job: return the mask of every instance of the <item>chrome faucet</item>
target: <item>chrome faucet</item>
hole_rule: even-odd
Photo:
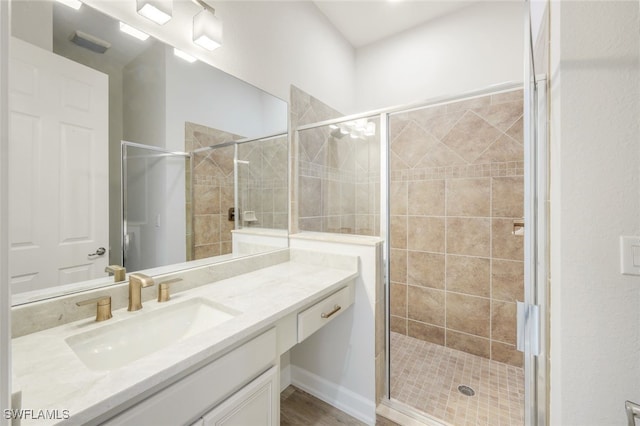
[[[106,267],[105,268],[105,272],[106,272],[113,275],[114,277],[114,281],[117,282],[124,281],[126,278],[126,270],[124,267],[117,265],[110,265]]]
[[[154,285],[153,278],[143,274],[139,273],[134,273],[129,275],[129,298],[128,311],[136,311],[142,309],[141,296],[141,287],[148,287]]]

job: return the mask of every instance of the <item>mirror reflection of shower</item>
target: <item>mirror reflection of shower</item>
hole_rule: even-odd
[[[174,244],[169,244],[167,228],[174,225],[170,201],[178,197],[184,199],[185,195],[173,182],[185,176],[186,170],[190,168],[190,153],[174,152],[153,146],[130,142],[121,141],[122,151],[122,200],[123,238],[122,249],[124,266],[129,270],[133,271],[161,266],[170,263],[184,262],[187,257],[185,247],[178,247]]]

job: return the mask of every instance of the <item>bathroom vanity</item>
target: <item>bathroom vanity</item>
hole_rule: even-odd
[[[70,419],[32,422],[39,424],[62,424],[155,425],[161,424],[212,425],[236,424],[279,425],[280,356],[324,326],[338,318],[354,303],[355,280],[358,275],[358,258],[287,249],[290,253],[285,261],[251,272],[225,273],[233,276],[196,285],[193,277],[212,277],[202,271],[183,271],[184,281],[173,284],[169,302],[144,301],[142,310],[135,312],[115,308],[111,320],[95,322],[93,316],[12,339],[14,388],[22,391],[22,409],[69,411]],[[238,261],[228,261],[225,269],[238,271]],[[152,287],[143,289],[143,294],[155,293],[160,277]],[[217,274],[224,274],[225,265],[217,264]],[[73,300],[56,300],[61,305]],[[27,419],[21,425],[32,424]]]

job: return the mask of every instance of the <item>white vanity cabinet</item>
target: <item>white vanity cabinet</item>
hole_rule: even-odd
[[[279,426],[280,383],[279,356],[303,341],[312,334],[341,315],[354,303],[355,283],[351,281],[327,296],[285,316],[272,323],[272,328],[152,395],[102,424],[111,426],[140,425],[240,426]]]
[[[273,328],[231,351],[184,378],[154,394],[137,404],[105,422],[104,425],[185,425],[206,414],[207,418],[218,416],[222,422],[205,424],[233,425],[236,419],[269,418],[270,423],[256,423],[256,426],[277,424],[279,413],[277,409],[279,403],[278,382],[278,361],[276,353],[276,330]]]
[[[244,387],[221,404],[203,416],[195,425],[200,426],[279,426],[279,367],[273,367],[252,382]]]

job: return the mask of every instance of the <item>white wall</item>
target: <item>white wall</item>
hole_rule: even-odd
[[[640,151],[638,143],[640,132],[639,3],[610,1],[551,2],[551,220],[551,413],[551,425],[625,425],[624,400],[640,401],[640,278],[620,275],[619,235],[640,235]]]
[[[48,51],[53,51],[53,23],[52,19],[53,13],[53,3],[42,1],[33,2],[23,1],[13,1],[11,5],[11,27],[12,35]]]
[[[137,14],[128,2],[101,0],[84,0],[90,5],[135,26],[159,39],[179,48],[218,68],[283,99],[288,99],[290,84],[294,84],[340,110],[353,111],[354,101],[353,95],[355,54],[353,49],[333,27],[311,2],[267,1],[216,2],[216,14],[224,21],[224,39],[222,47],[213,52],[208,52],[193,43],[190,29],[193,15],[202,9],[189,0],[174,1],[174,18],[163,26],[159,26]]]
[[[409,103],[434,97],[462,93],[509,81],[523,81],[524,2],[479,2],[400,34],[357,50],[356,59],[356,109],[361,111]]]
[[[291,383],[368,424],[375,424],[376,395],[375,322],[375,305],[377,296],[382,292],[382,278],[375,275],[379,269],[375,264],[382,261],[382,245],[363,245],[346,242],[342,243],[291,237],[289,242],[292,249],[305,249],[337,254],[359,255],[360,276],[356,280],[355,304],[342,315],[290,350]]]
[[[201,62],[189,63],[175,56],[172,47],[165,47],[166,57],[166,147],[172,150],[184,150],[185,125],[187,121],[218,129],[246,137],[256,137],[287,132],[287,102],[278,99],[228,74]]]
[[[8,114],[9,110],[8,99],[8,71],[9,59],[7,53],[10,41],[10,25],[9,6],[8,2],[0,2],[0,52],[4,52],[0,58],[0,241],[9,241],[8,212],[8,142],[9,138],[8,125]],[[9,245],[5,243],[0,246],[0,411],[11,408],[12,379],[11,364],[11,288],[9,284],[8,259]],[[0,426],[8,426],[13,422],[0,416]]]

